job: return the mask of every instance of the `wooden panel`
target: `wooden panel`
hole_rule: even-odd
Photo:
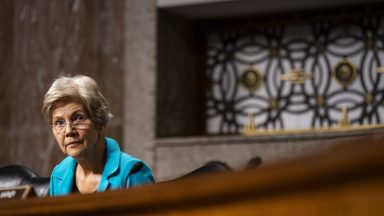
[[[0,154],[0,165],[11,164],[23,164],[36,171],[41,175],[48,176],[54,167],[64,156],[57,146],[48,126],[44,121],[41,114],[42,101],[45,93],[54,79],[61,75],[80,73],[90,75],[97,80],[110,103],[115,117],[112,121],[108,132],[115,138],[122,142],[122,130],[123,106],[121,100],[123,92],[122,67],[124,22],[123,17],[125,1],[103,0],[63,0],[55,1],[47,0],[33,1],[23,0],[11,1],[7,0],[0,3],[0,62],[2,70],[0,72],[0,139],[2,143]]]
[[[204,67],[205,63],[203,44],[203,38],[199,38],[197,30],[193,21],[159,10],[157,16],[158,25],[157,28],[158,35],[157,42],[158,47],[157,52],[158,73],[157,80],[157,104],[156,129],[157,137],[183,136],[200,135],[205,134],[205,94],[206,94],[204,85],[206,76]]]
[[[93,21],[95,24],[94,36],[95,40],[95,50],[94,50],[96,59],[94,62],[96,66],[95,69],[95,78],[98,82],[104,94],[110,105],[111,111],[114,116],[109,123],[107,134],[117,140],[118,140],[121,145],[123,141],[123,105],[122,101],[124,97],[123,88],[123,84],[124,80],[122,78],[124,75],[123,61],[124,51],[124,9],[125,1],[108,0],[108,1],[103,0],[101,1],[96,1],[97,3],[94,9],[96,12],[95,20]]]
[[[21,201],[6,200],[0,203],[0,215],[33,215],[56,214],[81,214],[86,213],[116,215],[275,215],[378,215],[384,211],[384,162],[383,158],[384,152],[384,135],[373,135],[344,141],[333,151],[310,158],[304,158],[239,173],[230,174],[226,173],[196,177],[172,182],[166,182],[134,189],[113,191],[88,195],[75,195],[53,198],[38,198]]]
[[[0,13],[0,65],[1,63],[0,77],[0,139],[2,142],[0,154],[0,164],[4,158],[8,158],[12,150],[14,143],[10,143],[11,138],[10,129],[12,122],[11,113],[12,115],[13,110],[10,105],[13,99],[11,93],[12,95],[12,88],[10,81],[12,77],[11,74],[11,58],[12,54],[13,30],[13,25],[12,18],[14,15],[13,4],[12,0],[6,0],[1,2]]]

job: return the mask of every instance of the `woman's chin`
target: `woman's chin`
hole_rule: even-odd
[[[78,158],[81,157],[81,153],[83,152],[83,148],[80,148],[76,147],[78,148],[71,147],[73,148],[69,147],[71,148],[66,148],[66,153],[69,157],[70,156],[74,158]]]

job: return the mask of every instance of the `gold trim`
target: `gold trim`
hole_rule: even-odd
[[[339,121],[339,125],[341,128],[346,127],[350,127],[351,125],[351,123],[348,116],[348,110],[344,105],[341,110],[342,114],[341,119]]]
[[[352,125],[350,121],[348,115],[348,110],[344,105],[342,108],[342,116],[340,120],[338,125],[333,127],[321,128],[297,129],[269,129],[257,128],[257,127],[254,121],[254,113],[248,113],[247,123],[245,124],[241,133],[246,136],[270,135],[290,135],[294,134],[297,135],[301,135],[313,133],[318,133],[341,132],[346,132],[363,130],[370,129],[377,129],[381,128],[384,129],[384,124],[357,125]]]
[[[382,67],[377,67],[376,70],[377,73],[384,73],[384,66],[380,66]]]
[[[384,124],[373,124],[369,125],[352,125],[341,127],[321,128],[299,129],[276,130],[263,129],[259,128],[251,134],[247,134],[243,133],[244,135],[249,136],[270,135],[290,135],[294,134],[297,135],[301,135],[313,133],[320,133],[339,132],[343,132],[356,131],[370,129],[374,129],[383,128],[384,130]]]
[[[351,60],[347,58],[344,58],[338,62],[334,68],[332,73],[334,78],[338,83],[344,87],[351,85],[356,79],[357,75],[357,69],[356,67]]]
[[[295,84],[303,84],[305,81],[313,78],[313,74],[311,73],[307,73],[307,74],[301,69],[292,69],[289,73],[285,74],[281,74],[280,76],[280,80],[293,82]]]
[[[246,125],[245,124],[242,132],[242,133],[247,136],[252,136],[256,134],[257,134],[256,126],[254,122],[254,118],[253,113],[248,113],[248,121]]]

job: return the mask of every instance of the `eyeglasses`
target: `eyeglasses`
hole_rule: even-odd
[[[71,128],[80,129],[85,129],[89,128],[89,125],[87,121],[89,118],[85,115],[74,115],[70,121],[66,121],[62,119],[55,120],[52,125],[49,125],[54,129],[55,129],[57,133],[63,133],[65,130],[68,123]]]

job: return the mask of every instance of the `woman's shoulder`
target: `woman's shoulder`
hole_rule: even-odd
[[[110,157],[119,157],[120,165],[126,166],[129,165],[134,164],[138,162],[142,162],[141,160],[125,152],[121,151],[119,145],[116,140],[112,139],[113,138],[106,137],[106,143],[107,155]]]
[[[140,159],[134,156],[120,150],[119,145],[114,139],[110,138],[106,138],[106,145],[108,161],[112,161],[110,164],[114,161],[118,161],[119,170],[126,175],[130,175],[136,173],[140,171],[150,170],[148,166]],[[111,165],[107,167],[111,167],[116,165]]]
[[[132,166],[136,164],[137,163],[144,163],[143,161],[133,156],[121,151],[120,154],[120,164],[123,166]]]
[[[155,182],[152,172],[152,171],[147,164],[143,161],[133,156],[123,152],[121,152],[121,169],[122,173],[121,173],[124,181],[127,185],[134,186],[151,183]]]

